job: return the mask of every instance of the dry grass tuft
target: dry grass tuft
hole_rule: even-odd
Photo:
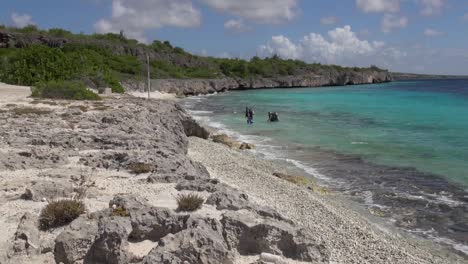
[[[111,214],[111,216],[125,217],[129,217],[130,215],[128,211],[124,208],[120,207],[118,207],[114,209],[113,210]]]
[[[137,162],[129,165],[128,168],[131,172],[135,174],[139,174],[148,173],[152,171],[152,166],[149,164],[138,162]]]
[[[177,210],[180,211],[187,211],[191,212],[200,209],[205,201],[203,197],[197,194],[192,193],[190,194],[179,194],[177,198],[177,202],[178,206]]]
[[[65,199],[62,200],[52,201],[43,208],[40,214],[39,219],[39,226],[41,230],[47,230],[51,228],[59,227],[67,224],[71,222],[85,212],[85,206],[83,202],[79,200]]]

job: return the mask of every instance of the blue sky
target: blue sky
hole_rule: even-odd
[[[71,1],[55,0],[0,0],[0,23],[19,27],[29,24],[35,24],[42,28],[60,27],[76,32],[117,32],[122,28],[126,35],[144,42],[150,42],[155,39],[168,40],[172,43],[194,53],[215,56],[248,58],[254,55],[265,56],[277,54],[285,58],[301,59],[310,62],[330,63],[351,66],[366,66],[373,64],[395,71],[450,74],[468,74],[468,1],[464,0],[75,0]]]

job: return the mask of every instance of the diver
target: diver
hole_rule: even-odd
[[[247,123],[249,124],[253,124],[253,120],[254,112],[251,108],[246,107],[246,112],[245,114],[247,119]]]
[[[277,112],[268,112],[268,122],[277,122],[279,121],[278,114]]]

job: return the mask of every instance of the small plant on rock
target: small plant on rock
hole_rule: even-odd
[[[138,162],[137,162],[129,165],[128,168],[131,172],[135,174],[139,174],[148,173],[152,171],[152,166],[149,164]]]
[[[204,202],[204,198],[201,196],[197,194],[192,193],[190,194],[179,194],[177,197],[177,202],[178,206],[177,210],[180,211],[195,211],[199,209],[200,209]]]
[[[128,211],[127,212],[126,208],[120,207],[115,207],[117,208],[113,208],[111,215],[114,216],[125,217],[129,217],[130,215]]]
[[[40,229],[45,230],[52,228],[59,227],[67,224],[71,222],[85,212],[85,206],[83,202],[79,200],[71,199],[63,199],[49,202],[42,210],[39,217],[39,224]]]

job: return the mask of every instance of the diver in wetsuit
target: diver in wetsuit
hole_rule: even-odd
[[[278,122],[279,120],[277,112],[268,112],[268,122]]]

